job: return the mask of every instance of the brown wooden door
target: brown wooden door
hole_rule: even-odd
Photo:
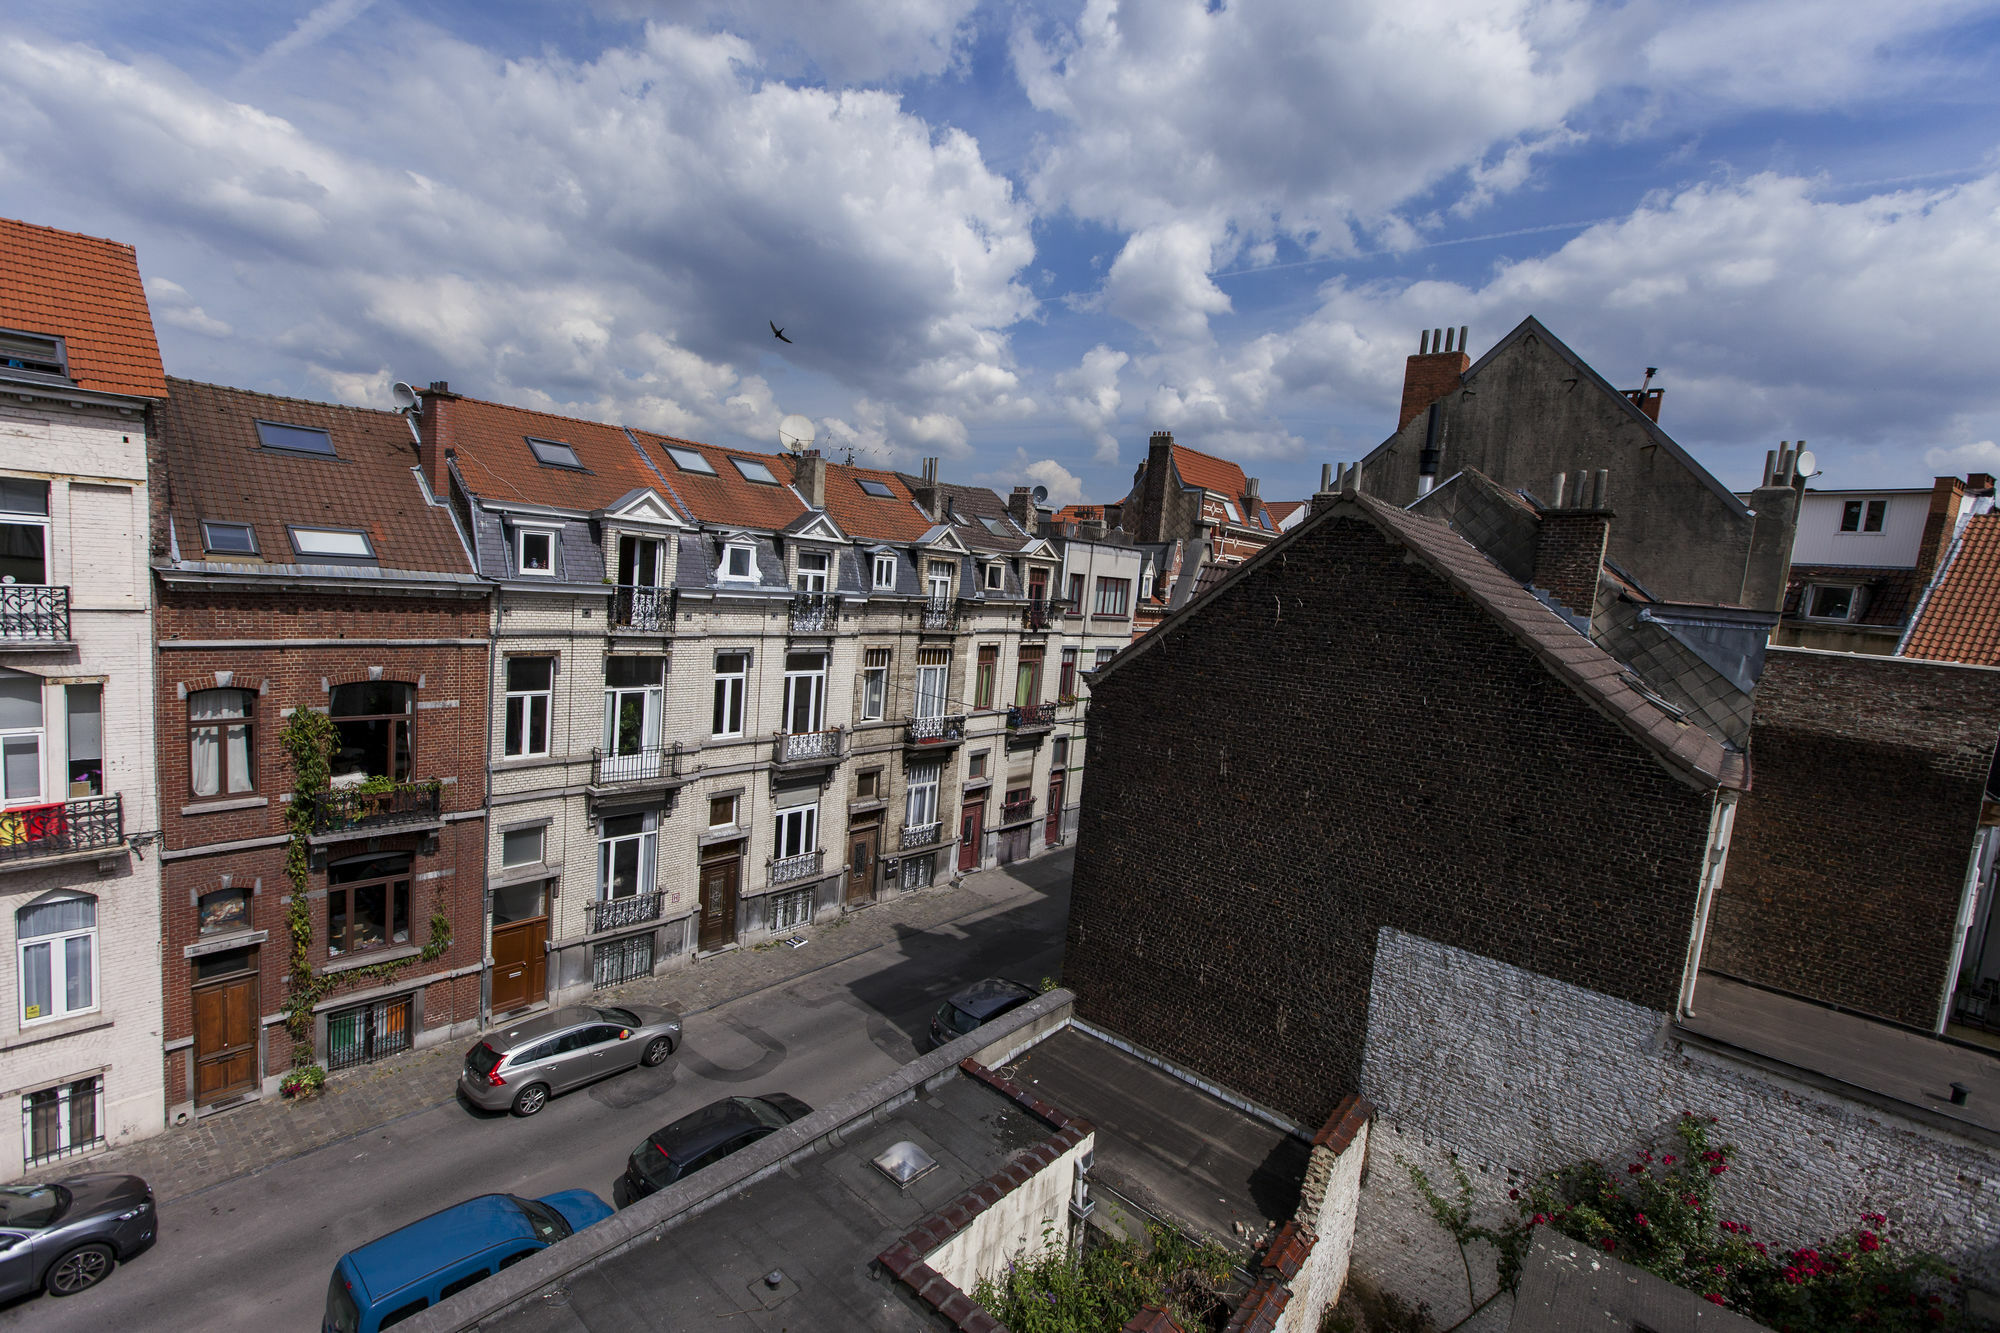
[[[880,825],[870,825],[850,830],[850,859],[845,899],[849,904],[874,900],[880,833]]]
[[[969,802],[964,805],[961,816],[960,845],[958,851],[958,869],[961,874],[979,869],[982,851],[984,803],[983,799],[977,802]]]
[[[1063,798],[1066,773],[1060,769],[1051,773],[1045,822],[1045,844],[1052,846],[1058,844],[1062,839]]]
[[[707,862],[702,864],[700,899],[701,912],[698,947],[704,951],[718,949],[734,942],[740,875],[740,860],[733,856],[727,859]]]
[[[543,917],[493,927],[492,941],[493,964],[490,1008],[496,1015],[539,1002],[546,995],[546,959],[547,919]]]
[[[258,1083],[257,1054],[258,979],[255,971],[196,989],[193,994],[195,1019],[195,1099],[198,1105],[209,1104],[249,1090]]]

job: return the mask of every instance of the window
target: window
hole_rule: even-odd
[[[864,494],[878,498],[894,498],[894,494],[891,488],[884,482],[872,479],[859,479],[857,483]]]
[[[85,895],[70,895],[31,903],[17,911],[18,964],[21,981],[21,1020],[23,1025],[89,1012],[97,1007],[96,898]]]
[[[205,552],[221,554],[258,554],[258,548],[252,526],[246,523],[211,521],[203,521],[201,525]]]
[[[777,813],[773,856],[780,860],[808,854],[818,850],[817,802],[781,809]]]
[[[905,890],[930,886],[933,882],[935,871],[935,852],[904,857],[901,862],[901,885]]]
[[[1233,523],[1241,523],[1241,518],[1239,512],[1233,501],[1224,498],[1223,506],[1228,519]]]
[[[291,541],[297,555],[303,559],[313,557],[338,563],[352,563],[373,562],[376,558],[369,537],[359,530],[310,528],[293,526],[288,529]]]
[[[331,1070],[352,1067],[381,1059],[411,1047],[411,998],[406,995],[330,1012],[327,1017],[327,1068]]]
[[[817,552],[801,552],[798,557],[798,590],[807,593],[822,593],[827,592],[829,563],[829,554]]]
[[[1068,576],[1066,600],[1073,611],[1080,612],[1084,596],[1085,575],[1073,573]]]
[[[1154,594],[1154,570],[1149,566],[1142,572],[1139,596],[1141,602],[1151,600]]]
[[[927,589],[929,599],[934,602],[948,601],[952,594],[952,565],[945,561],[931,561],[927,569]]]
[[[991,563],[984,567],[985,587],[989,590],[1001,590],[1004,585],[1004,565],[997,563]]]
[[[619,985],[651,975],[654,964],[654,932],[648,931],[593,946],[592,952],[593,988],[598,989]]]
[[[556,532],[550,530],[516,527],[513,532],[516,573],[523,576],[540,577],[555,577]]]
[[[549,727],[555,659],[551,657],[513,657],[506,660],[504,754],[508,757],[540,756],[549,754]]]
[[[939,718],[944,715],[948,689],[949,650],[941,648],[918,649],[916,683],[915,716],[920,719]]]
[[[773,931],[792,930],[811,923],[814,904],[814,892],[809,888],[800,890],[772,895],[769,900],[769,926]]]
[[[653,892],[657,834],[655,812],[648,812],[604,818],[600,825],[600,859],[598,893],[600,901],[649,895]]]
[[[1101,668],[1111,661],[1117,651],[1115,648],[1101,647],[1095,650],[1095,668]]]
[[[744,479],[758,484],[777,485],[777,479],[763,463],[732,455],[730,460]]]
[[[711,735],[718,738],[735,737],[744,734],[744,703],[750,654],[740,652],[724,652],[716,655],[712,724]]]
[[[882,770],[877,769],[858,773],[856,781],[855,800],[875,800],[881,796],[881,782]]]
[[[1027,707],[1040,703],[1040,696],[1044,649],[1039,645],[1023,645],[1019,651],[1016,697],[1014,702],[1017,707]]]
[[[22,1099],[27,1166],[85,1151],[104,1142],[102,1105],[103,1077],[95,1075],[26,1094]]]
[[[1808,606],[1806,612],[1807,618],[1829,620],[1847,621],[1852,619],[1857,608],[1857,589],[1850,586],[1811,585],[1807,590]]]
[[[410,857],[407,853],[354,858],[329,866],[327,954],[332,957],[409,941]]]
[[[724,579],[743,580],[753,580],[757,577],[752,546],[742,543],[731,543],[724,548],[721,575]]]
[[[43,729],[42,678],[25,673],[0,668],[0,804],[11,806],[39,803],[43,798]]]
[[[74,799],[102,796],[104,789],[102,734],[102,685],[95,683],[67,684],[65,691],[67,717],[68,797]]]
[[[1840,528],[1841,532],[1879,532],[1883,529],[1887,501],[1882,499],[1869,500],[1849,500],[1844,503]]]
[[[585,470],[571,446],[565,442],[525,436],[527,444],[537,461],[544,465],[580,470]]]
[[[58,337],[0,329],[0,367],[68,378],[64,340]]]
[[[680,470],[691,473],[711,476],[716,475],[715,469],[701,453],[693,449],[667,446],[664,451]]]
[[[640,756],[660,750],[665,659],[660,657],[612,656],[605,659],[606,690],[603,751],[610,756]],[[641,764],[633,766],[643,771],[647,765]]]
[[[303,427],[259,420],[255,424],[262,448],[332,457],[335,452],[329,433],[325,429]]]
[[[249,889],[231,886],[201,895],[198,901],[198,933],[202,935],[221,934],[249,929],[251,894]]]
[[[617,581],[620,586],[653,588],[660,585],[660,578],[663,568],[662,541],[623,534],[620,538]]]
[[[1866,532],[1880,532],[1883,528],[1887,502],[1883,500],[1869,500],[1867,504],[1862,530]]]
[[[412,768],[412,733],[415,710],[415,687],[403,683],[372,681],[337,686],[332,689],[329,711],[338,733],[338,744],[332,765],[332,778],[357,782],[374,775],[407,780]]]
[[[739,796],[734,795],[710,798],[708,818],[709,828],[732,828],[737,824]]]
[[[987,775],[989,758],[988,752],[982,751],[971,755],[969,765],[969,779],[983,778]]]
[[[984,709],[993,708],[999,651],[999,646],[994,644],[979,645],[975,680],[974,703],[976,708]]]
[[[885,714],[890,658],[890,650],[886,648],[870,648],[865,651],[862,679],[861,720],[880,720]]]
[[[1102,615],[1122,616],[1127,613],[1130,584],[1129,580],[1101,577],[1097,580],[1096,591],[1095,614]]]
[[[1066,699],[1076,698],[1079,649],[1075,647],[1066,647],[1061,650],[1059,685],[1059,697]]]
[[[0,478],[0,584],[24,584],[43,585],[47,583],[47,549],[49,541],[49,488],[47,482],[11,477]]]
[[[1068,737],[1056,737],[1052,743],[1052,768],[1059,770],[1067,767],[1068,761],[1070,741]]]
[[[939,785],[942,767],[939,763],[909,768],[907,773],[906,792],[906,827],[919,828],[938,822]]]
[[[788,733],[801,735],[821,732],[824,728],[824,700],[827,664],[827,656],[822,653],[789,653],[786,658],[784,710],[784,728]]]
[[[193,692],[188,696],[191,758],[191,793],[197,797],[215,797],[254,791],[256,783],[252,758],[252,709],[255,696],[248,690],[216,689]]]
[[[878,590],[893,589],[896,582],[896,560],[894,554],[878,553],[873,558],[872,581],[873,587]]]
[[[542,863],[545,858],[546,826],[536,826],[527,828],[509,830],[502,832],[501,863],[504,868]]]
[[[257,964],[256,953],[250,948],[241,948],[201,956],[193,960],[193,982],[198,983],[255,970]]]

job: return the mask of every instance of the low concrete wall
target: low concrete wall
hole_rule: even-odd
[[[981,1278],[998,1274],[1018,1255],[1036,1256],[1045,1248],[1065,1246],[1070,1234],[1066,1210],[1077,1180],[1079,1159],[1094,1151],[1095,1135],[1090,1134],[984,1210],[924,1259],[933,1270],[964,1292],[972,1293]]]
[[[1233,1314],[1225,1333],[1317,1333],[1326,1311],[1339,1301],[1349,1270],[1373,1107],[1359,1095],[1348,1095],[1315,1137],[1295,1215],[1273,1238],[1259,1258],[1259,1275]]]

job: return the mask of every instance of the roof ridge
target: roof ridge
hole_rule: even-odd
[[[459,401],[498,408],[505,411],[518,412],[551,420],[591,426],[612,431],[620,431],[629,429],[620,423],[550,412],[514,404],[480,398],[469,395],[454,395]]]
[[[249,396],[276,402],[285,402],[320,408],[366,413],[386,417],[397,417],[402,414],[390,409],[302,398],[292,395],[275,394],[263,391],[169,375],[164,378],[170,390],[176,385],[186,385],[194,388],[215,390],[226,393]]]
[[[84,232],[79,232],[16,218],[0,217],[0,225],[12,225],[74,240],[94,241],[126,251],[136,256],[136,248],[132,243]]]

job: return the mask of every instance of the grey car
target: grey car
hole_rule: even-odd
[[[93,1287],[111,1273],[117,1263],[131,1259],[153,1245],[159,1231],[152,1192],[140,1177],[115,1174],[84,1174],[48,1184],[0,1186],[0,1299],[10,1299],[40,1289],[55,1297],[73,1295]]]
[[[630,1005],[622,1006],[573,1006],[538,1015],[507,1029],[491,1033],[469,1050],[458,1083],[468,1101],[485,1110],[510,1110],[521,1117],[536,1114],[552,1095],[639,1065],[656,1066],[665,1061],[681,1042],[681,1021],[678,1012],[656,1006]]]

